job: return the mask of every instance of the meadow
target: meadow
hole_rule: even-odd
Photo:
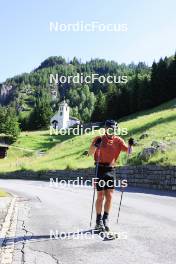
[[[11,146],[15,146],[19,148],[10,147],[9,149],[7,158],[0,160],[0,172],[6,172],[20,170],[27,170],[40,171],[64,169],[72,169],[92,167],[94,163],[92,157],[88,157],[86,153],[94,137],[99,134],[97,130],[95,135],[89,134],[77,136],[69,135],[64,136],[60,135],[50,135],[49,130],[44,130],[42,131],[22,132],[17,141]],[[134,147],[133,151],[128,160],[126,154],[122,153],[116,165],[137,164],[147,164],[176,165],[176,99],[175,99],[152,109],[141,112],[125,117],[121,120],[117,120],[120,128],[127,128],[129,134],[121,137],[127,142],[128,138],[132,136],[139,143]],[[156,141],[168,143],[172,146],[169,150],[164,153],[159,152],[150,158],[147,162],[142,161],[137,157],[143,148],[151,146],[152,141]],[[141,135],[145,133],[149,134],[148,136],[140,140]],[[34,150],[32,151],[27,151],[20,148]]]

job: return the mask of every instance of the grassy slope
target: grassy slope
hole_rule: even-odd
[[[83,152],[88,149],[94,135],[73,136],[50,136],[48,131],[37,131],[35,132],[22,132],[18,141],[14,144],[20,147],[46,151],[46,155],[42,157],[38,156],[37,152],[32,153],[10,148],[7,159],[0,160],[0,171],[11,171],[23,169],[40,170],[56,169],[75,168],[93,167],[93,161],[91,157],[84,156]],[[150,146],[153,140],[169,142],[176,141],[176,98],[174,100],[155,108],[142,112],[137,113],[120,120],[120,127],[127,127],[129,132],[127,136],[123,137],[126,141],[131,136],[140,141],[139,144],[135,149],[129,161],[134,164],[139,163],[137,156],[141,149],[147,146]],[[173,149],[165,154],[158,154],[151,158],[149,162],[156,164],[160,163],[165,165],[170,164],[176,165],[176,151],[173,146]],[[122,153],[118,163],[122,165],[126,163],[126,155]],[[146,131],[151,135],[147,138],[142,140],[139,140],[140,135]]]

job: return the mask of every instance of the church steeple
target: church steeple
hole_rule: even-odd
[[[64,99],[59,105],[59,108],[57,113],[51,118],[51,122],[54,127],[63,128],[68,128],[68,127],[78,123],[79,120],[75,119],[71,117],[69,117],[69,107],[65,99],[65,96]]]
[[[59,107],[57,120],[59,121],[57,122],[61,124],[59,125],[64,128],[68,127],[69,121],[69,107],[65,100],[65,99],[60,103]]]

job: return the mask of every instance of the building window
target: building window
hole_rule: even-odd
[[[62,112],[60,112],[60,116],[62,116]]]

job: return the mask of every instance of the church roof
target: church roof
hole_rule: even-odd
[[[67,105],[68,105],[64,99],[61,103],[59,103],[60,106]]]
[[[70,121],[71,120],[81,121],[77,118],[73,117],[69,117]]]

